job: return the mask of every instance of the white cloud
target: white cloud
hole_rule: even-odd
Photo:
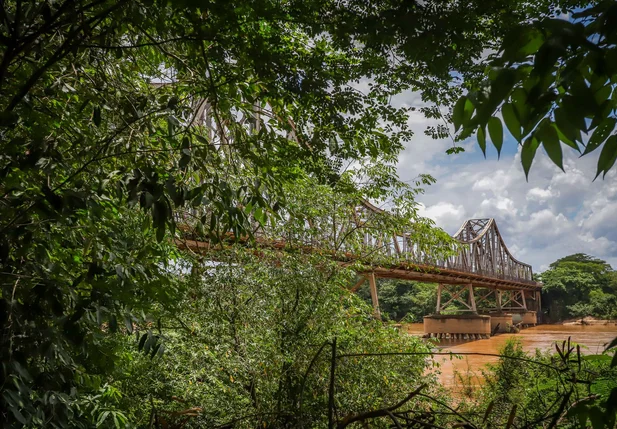
[[[617,215],[617,173],[613,171],[603,180],[594,181],[596,157],[586,156],[580,159],[575,153],[566,153],[564,161],[566,173],[555,167],[543,152],[538,151],[527,183],[520,162],[520,149],[515,155],[502,155],[501,161],[487,160],[467,154],[452,156],[443,154],[452,141],[434,141],[419,132],[405,150],[398,167],[401,178],[406,179],[427,171],[437,179],[437,184],[426,189],[426,193],[418,198],[422,205],[420,213],[435,220],[438,226],[453,234],[466,219],[476,217],[495,217],[507,245],[516,258],[533,265],[536,271],[544,270],[554,260],[572,253],[583,252],[606,260],[617,269],[617,230],[614,226]],[[426,127],[426,122],[417,127]]]
[[[545,202],[550,198],[560,195],[553,193],[552,189],[549,187],[548,189],[534,188],[530,189],[527,193],[526,198],[529,201],[537,201],[541,203]]]
[[[465,208],[461,205],[456,206],[447,202],[440,202],[427,208],[424,204],[420,204],[418,212],[421,216],[432,219],[442,228],[449,230],[455,229],[463,223],[466,218],[466,213]]]

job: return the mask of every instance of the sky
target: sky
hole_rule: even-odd
[[[545,271],[551,262],[574,253],[586,253],[605,260],[617,269],[617,229],[614,224],[617,212],[617,172],[612,170],[603,181],[601,177],[594,181],[599,150],[582,158],[573,150],[564,147],[564,173],[550,161],[542,149],[538,151],[527,183],[520,161],[520,149],[515,140],[505,130],[504,147],[499,161],[494,147],[488,148],[486,160],[473,137],[461,144],[466,150],[463,154],[447,155],[444,151],[453,145],[452,139],[436,140],[423,134],[426,126],[436,124],[417,111],[410,113],[409,122],[415,134],[399,157],[398,172],[401,180],[412,180],[419,174],[431,174],[438,182],[426,188],[424,195],[419,196],[420,214],[434,220],[438,226],[451,234],[455,233],[465,220],[473,218],[494,218],[509,250],[514,257],[533,266],[534,272]],[[399,95],[393,104],[399,106],[422,106],[420,97],[413,93]]]

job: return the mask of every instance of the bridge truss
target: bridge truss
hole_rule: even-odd
[[[494,219],[473,219],[466,221],[454,235],[456,246],[448,252],[440,254],[423,245],[414,232],[402,233],[382,233],[379,228],[379,216],[388,216],[388,213],[363,200],[348,216],[336,219],[326,216],[302,219],[283,213],[278,226],[266,225],[253,221],[256,245],[281,249],[292,247],[328,253],[342,264],[349,264],[361,260],[363,268],[359,269],[360,280],[351,290],[356,290],[368,279],[376,317],[380,317],[376,278],[390,278],[439,283],[436,313],[440,314],[457,302],[458,311],[477,312],[481,310],[512,311],[527,311],[527,300],[539,301],[540,285],[533,280],[532,267],[514,258],[507,248]],[[212,247],[210,242],[201,240],[185,228],[185,238],[178,244],[200,251],[205,251]],[[186,225],[190,223],[185,216],[179,223]],[[202,215],[192,214],[190,218],[198,218]]]
[[[342,264],[361,262],[364,268],[358,270],[361,278],[355,288],[368,279],[376,315],[379,316],[376,278],[390,278],[439,283],[439,302],[436,309],[437,314],[446,309],[448,304],[456,302],[465,310],[475,312],[489,302],[498,309],[527,309],[526,297],[539,301],[540,285],[533,280],[532,267],[514,258],[507,248],[494,219],[469,219],[454,235],[454,244],[448,242],[445,253],[434,249],[440,246],[428,239],[429,244],[423,243],[420,232],[413,230],[401,231],[390,224],[385,229],[381,220],[392,220],[392,215],[365,200],[352,203],[342,202],[349,209],[343,215],[323,214],[317,216],[281,211],[279,225],[267,225],[252,218],[248,219],[252,227],[256,245],[282,249],[292,247],[329,254]],[[257,104],[232,115],[235,121],[223,122],[213,112],[213,106],[205,100],[195,100],[193,121],[204,126],[209,140],[225,158],[225,148],[229,147],[235,133],[256,134],[262,127],[271,126],[266,118],[276,116],[276,112],[269,107]],[[186,212],[177,219],[184,233],[177,244],[200,252],[207,251],[220,242],[213,242],[196,232],[196,218],[206,225],[209,216],[208,211],[199,213]],[[290,120],[289,127],[274,130],[285,134],[287,138],[303,144],[296,132],[296,125]],[[478,287],[485,290],[476,301],[474,291]],[[227,237],[236,241],[245,239],[228,232]]]

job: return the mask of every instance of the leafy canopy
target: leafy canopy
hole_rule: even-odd
[[[598,2],[585,2],[564,18],[558,15],[523,24],[509,31],[497,53],[493,55],[484,82],[472,87],[468,94],[460,98],[454,107],[452,120],[461,140],[476,132],[480,148],[485,152],[487,131],[499,154],[503,143],[502,122],[521,147],[521,159],[525,175],[528,176],[536,152],[541,145],[553,163],[563,170],[563,148],[568,147],[577,151],[583,156],[602,148],[598,159],[596,177],[605,176],[617,159],[617,150],[615,86],[617,82],[617,52],[615,45],[617,38],[617,5],[614,1],[607,0]]]
[[[115,331],[132,332],[135,323],[157,323],[148,316],[159,304],[173,309],[183,285],[176,267],[179,255],[174,245],[177,212],[199,208],[210,215],[197,217],[213,242],[230,231],[237,237],[251,234],[250,217],[266,222],[286,204],[285,184],[309,176],[323,186],[340,182],[343,169],[361,163],[372,168],[372,186],[350,186],[349,194],[383,200],[393,197],[390,186],[398,180],[392,167],[404,143],[411,138],[406,108],[393,108],[389,97],[407,89],[422,91],[423,99],[442,105],[460,94],[453,77],[477,78],[483,66],[477,63],[484,49],[495,47],[506,30],[521,21],[548,15],[554,2],[470,1],[331,1],[163,1],[7,0],[0,5],[0,347],[1,418],[9,425],[89,427],[91,399],[100,394],[115,398],[114,390],[103,387],[119,356],[105,342]],[[153,350],[153,337],[146,337],[141,349]],[[439,117],[439,109],[428,109],[424,113]],[[360,92],[360,81],[369,88]]]
[[[544,284],[543,289],[543,304],[548,310],[548,316],[551,321],[558,321],[574,317],[594,316],[600,318],[610,319],[616,316],[617,300],[617,277],[612,267],[603,260],[584,254],[579,253],[563,257],[549,265],[549,269],[539,275],[540,279]]]

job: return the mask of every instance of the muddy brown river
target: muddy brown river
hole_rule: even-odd
[[[520,339],[524,350],[528,352],[533,352],[537,349],[545,350],[550,349],[554,350],[556,341],[560,344],[570,336],[572,342],[581,345],[581,351],[586,354],[601,353],[607,343],[617,336],[617,325],[613,323],[608,325],[542,325],[521,330],[519,334],[499,334],[488,339],[472,341],[443,340],[436,346],[444,352],[461,353],[465,352],[486,353],[497,353],[509,338],[516,337]],[[482,384],[482,368],[488,363],[496,362],[499,358],[490,356],[464,356],[460,359],[452,359],[442,356],[436,356],[435,360],[440,363],[439,376],[443,384],[455,390],[461,387],[461,377],[469,379],[472,385]],[[407,330],[410,334],[419,335],[423,334],[423,325],[421,323],[407,325]]]

